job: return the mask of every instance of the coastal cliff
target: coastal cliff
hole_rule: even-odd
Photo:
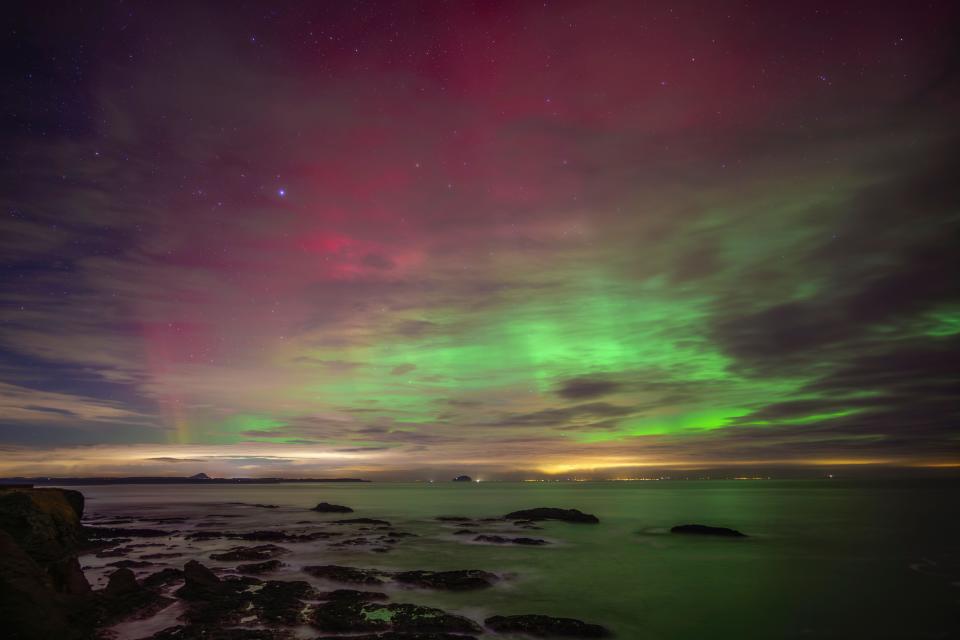
[[[89,636],[86,605],[91,595],[91,589],[78,563],[77,556],[85,541],[81,520],[84,506],[83,495],[77,491],[49,488],[0,487],[0,618],[3,622],[5,637],[14,640],[30,640],[55,637],[61,640],[79,640]]]

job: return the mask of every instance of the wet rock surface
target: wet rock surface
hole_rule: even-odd
[[[307,566],[303,567],[303,571],[307,574],[337,582],[358,584],[381,585],[385,583],[386,573],[375,569],[361,569],[353,567],[334,565],[321,565],[317,566]]]
[[[99,593],[101,605],[105,614],[102,622],[108,623],[112,620],[121,619],[135,614],[140,617],[148,617],[172,603],[172,599],[159,595],[154,591],[137,582],[134,574],[130,569],[122,568],[110,575],[108,585]]]
[[[276,559],[257,563],[244,564],[237,566],[237,571],[242,574],[247,574],[258,575],[278,570],[283,566],[282,562]]]
[[[151,636],[146,640],[288,640],[294,637],[290,632],[281,630],[257,629],[244,629],[240,628],[226,629],[213,626],[177,625],[165,629]]]
[[[541,546],[549,544],[547,540],[525,537],[517,537],[513,538],[497,535],[484,535],[475,536],[474,540],[478,542],[483,542],[497,544],[509,544],[529,546]]]
[[[390,632],[344,636],[343,635],[327,636],[320,636],[313,640],[342,640],[345,638],[352,640],[476,640],[476,636],[442,632],[408,632],[388,631]]]
[[[206,640],[285,639],[303,636],[304,625],[313,626],[320,637],[389,640],[471,640],[484,632],[478,621],[457,612],[406,602],[406,598],[430,597],[419,590],[462,592],[494,588],[502,577],[482,569],[402,570],[331,564],[304,566],[283,556],[319,548],[343,554],[387,553],[400,544],[416,544],[419,536],[429,545],[456,535],[464,541],[500,545],[545,546],[549,541],[522,535],[540,520],[594,521],[595,517],[575,510],[543,508],[514,512],[505,517],[439,516],[426,523],[409,523],[417,533],[398,530],[387,520],[367,517],[294,521],[296,509],[261,504],[235,503],[236,513],[203,513],[195,517],[167,516],[147,504],[138,515],[110,514],[90,518],[84,528],[76,517],[77,548],[71,557],[38,570],[20,557],[21,573],[40,585],[42,597],[20,599],[21,608],[42,612],[45,625],[31,621],[44,635],[24,636],[24,640],[54,637],[58,640],[87,640],[107,626],[148,618],[153,640]],[[601,637],[597,635],[569,635],[568,630],[591,634],[594,626],[580,621],[542,616],[494,616],[486,631],[549,637]],[[48,606],[51,583],[81,598],[83,604],[75,609]],[[82,551],[95,585],[102,588],[92,592],[77,561],[76,552]],[[0,570],[17,563],[16,558],[0,555]],[[281,578],[302,570],[312,581]],[[178,560],[205,557],[222,564]],[[404,593],[401,602],[391,602],[390,593]],[[213,509],[223,510],[226,503],[211,503]],[[4,551],[3,533],[0,529],[0,552]],[[311,582],[325,585],[320,591]]]
[[[477,633],[482,630],[477,623],[465,617],[448,613],[440,609],[411,604],[384,604],[343,600],[334,600],[317,607],[314,612],[311,624],[324,631],[339,632],[354,632],[377,631],[411,633]]]
[[[742,538],[747,536],[741,532],[730,528],[710,526],[699,524],[686,524],[674,526],[670,529],[671,533],[676,534],[728,537],[733,538]]]
[[[587,623],[576,619],[555,617],[535,614],[526,615],[496,616],[488,618],[484,621],[485,626],[499,633],[518,633],[538,637],[602,638],[610,635],[610,631],[599,625]]]
[[[482,570],[474,569],[467,570],[439,571],[429,571],[421,570],[400,572],[393,574],[393,579],[398,582],[428,589],[455,591],[463,591],[483,589],[491,587],[499,579],[496,575]]]
[[[388,595],[382,592],[366,591],[348,589],[339,589],[331,591],[318,593],[316,597],[320,600],[342,600],[365,601],[373,601],[388,600]]]
[[[272,559],[282,554],[290,553],[288,549],[271,544],[251,547],[235,547],[226,552],[210,554],[210,558],[214,560],[225,561],[262,561]]]

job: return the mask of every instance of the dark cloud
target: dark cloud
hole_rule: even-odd
[[[621,386],[617,383],[609,380],[585,378],[576,378],[562,383],[557,392],[562,397],[575,400],[595,398],[607,395],[617,390]]]

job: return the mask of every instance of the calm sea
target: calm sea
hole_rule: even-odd
[[[307,564],[340,564],[364,567],[441,569],[478,568],[500,573],[508,577],[493,589],[471,593],[391,592],[393,600],[438,606],[479,619],[492,614],[539,613],[578,618],[608,626],[622,639],[825,638],[948,638],[960,631],[960,483],[927,481],[865,482],[823,481],[683,481],[579,483],[417,483],[142,486],[134,485],[77,487],[87,496],[89,517],[125,514],[147,517],[190,516],[188,523],[166,525],[177,532],[210,525],[209,515],[227,515],[221,528],[236,531],[272,528],[303,532],[306,520],[320,522],[339,517],[307,511],[320,500],[354,507],[357,516],[389,519],[398,529],[416,533],[387,554],[331,548],[324,541],[288,544],[287,568],[268,578],[317,580],[298,571]],[[444,515],[487,517],[536,506],[575,508],[598,515],[601,525],[545,523],[542,530],[518,533],[551,541],[546,547],[497,546],[472,543],[454,534],[455,525],[433,520]],[[208,560],[209,553],[239,544],[235,541],[186,542],[177,537],[161,540],[185,556],[164,561],[174,567],[193,557],[214,568],[236,565]],[[750,535],[748,539],[718,539],[671,535],[668,527],[690,522],[733,527]],[[155,619],[117,627],[121,638],[137,638],[174,623],[176,607]],[[94,582],[101,584],[109,559],[81,558]],[[266,503],[280,506],[274,510],[232,503]],[[137,571],[143,576],[164,566]],[[318,634],[304,629],[304,637]]]

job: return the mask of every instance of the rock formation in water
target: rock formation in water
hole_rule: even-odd
[[[311,510],[323,513],[351,513],[355,510],[346,506],[333,504],[325,502],[320,502]]]
[[[472,482],[472,478],[466,475],[461,475],[456,477],[451,481],[456,482]]]
[[[509,513],[504,516],[505,519],[534,521],[549,520],[556,520],[575,523],[585,523],[594,524],[599,523],[599,519],[594,515],[584,513],[576,509],[566,509],[546,507],[536,508],[516,511]]]
[[[717,527],[699,524],[685,524],[672,527],[670,531],[675,534],[685,534],[730,537],[748,537],[740,531],[723,527]]]

